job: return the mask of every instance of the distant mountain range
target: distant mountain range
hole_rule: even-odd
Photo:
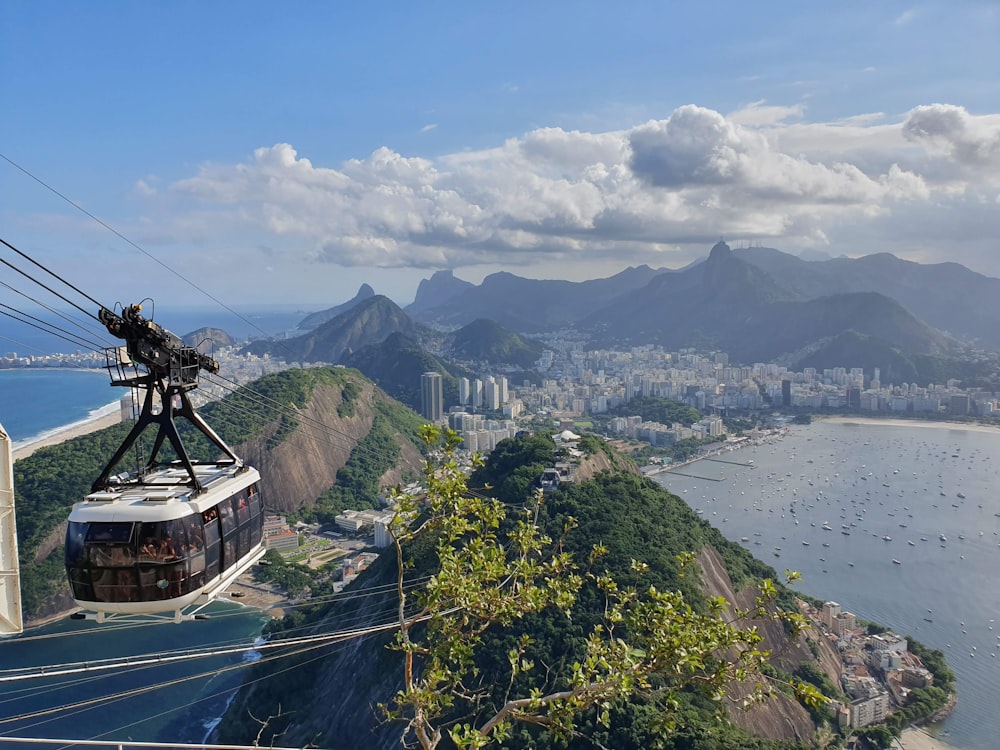
[[[863,367],[870,373],[876,367],[895,382],[923,382],[961,376],[957,362],[969,345],[1000,351],[1000,280],[983,276],[956,264],[921,265],[886,254],[809,261],[769,248],[733,249],[719,241],[706,258],[677,271],[634,266],[608,278],[579,282],[525,279],[506,272],[489,275],[478,286],[442,271],[421,282],[414,302],[405,310],[364,284],[353,299],[307,317],[298,326],[307,332],[283,341],[256,341],[243,350],[298,361],[350,364],[408,405],[420,407],[414,371],[437,370],[445,377],[446,399],[460,373],[473,377],[479,374],[461,366],[531,371],[545,347],[531,335],[568,328],[591,345],[610,348],[653,344],[672,349],[692,347],[727,352],[734,363],[778,361],[794,368]]]

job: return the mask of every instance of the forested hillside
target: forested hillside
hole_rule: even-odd
[[[565,484],[544,499],[539,525],[585,569],[594,544],[607,547],[599,567],[621,585],[681,592],[688,607],[707,612],[706,591],[697,567],[683,564],[686,554],[707,550],[723,561],[734,586],[740,590],[776,573],[700,519],[685,503],[658,485],[632,472],[601,472],[591,480]],[[252,742],[262,727],[252,717],[272,717],[260,742],[311,743],[340,748],[388,748],[398,746],[401,726],[382,722],[375,707],[390,700],[400,685],[402,655],[387,648],[392,634],[381,632],[256,666],[219,728],[215,740],[228,743]],[[775,720],[772,739],[754,738],[729,723],[719,712],[721,704],[693,688],[681,692],[680,702],[665,714],[653,695],[609,706],[610,729],[597,725],[597,712],[583,714],[579,724],[582,736],[554,744],[543,726],[519,724],[504,747],[635,748],[796,748],[804,725],[811,737],[811,720],[800,706],[799,725],[792,730]],[[550,608],[505,627],[494,626],[486,635],[485,646],[476,653],[477,690],[487,690],[491,707],[503,703],[509,683],[500,677],[509,666],[509,650],[518,643],[531,643],[524,657],[543,666],[544,690],[562,686],[584,654],[587,632],[604,617],[606,600],[594,587],[585,585],[569,615]],[[272,639],[384,624],[393,620],[395,565],[391,556],[384,556],[337,600],[300,610],[274,626]],[[476,492],[490,492],[512,508],[527,501],[537,473],[554,462],[557,449],[549,436],[537,435],[503,441],[468,482]],[[433,545],[427,541],[410,550],[407,579],[416,583],[435,569]],[[777,601],[780,607],[794,607],[793,596],[782,589]],[[663,720],[678,717],[682,728],[670,736]],[[522,693],[531,688],[521,677],[513,687]],[[633,565],[633,559],[648,566],[643,573]]]
[[[391,399],[357,372],[343,368],[292,369],[261,379],[222,400],[207,405],[198,411],[243,460],[261,470],[265,508],[283,513],[305,509],[323,517],[347,507],[369,507],[378,488],[415,474],[421,463],[417,435],[420,417]],[[131,428],[131,424],[123,424],[39,450],[14,464],[14,476],[24,612],[27,619],[54,614],[69,607],[62,554],[65,523],[73,503],[83,497]],[[212,460],[216,455],[203,436],[182,419],[177,420],[188,453],[195,459]],[[117,468],[117,472],[134,469],[135,456],[131,451]],[[148,451],[154,434],[149,428],[142,439]],[[166,445],[160,457],[163,462],[175,457]]]

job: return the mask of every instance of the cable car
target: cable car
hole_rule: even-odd
[[[189,397],[201,369],[217,373],[219,364],[139,314],[140,306],[130,306],[119,315],[102,308],[100,317],[111,333],[127,340],[126,350],[107,349],[112,384],[145,391],[144,403],[134,426],[85,497],[73,506],[66,533],[65,562],[73,600],[85,611],[74,616],[99,620],[136,616],[169,617],[177,622],[196,617],[196,613],[263,556],[263,512],[259,471],[245,465],[195,411]],[[224,455],[215,461],[195,461],[189,457],[173,419],[184,416]],[[148,461],[134,472],[112,473],[148,426],[158,427]],[[157,459],[166,440],[179,458],[161,464]]]

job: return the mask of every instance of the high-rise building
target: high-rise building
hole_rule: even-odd
[[[471,384],[468,378],[462,376],[459,380],[459,401],[460,405],[465,406],[469,405],[471,400]]]
[[[443,381],[439,372],[425,372],[421,377],[421,413],[427,419],[433,422],[441,420],[443,413]]]

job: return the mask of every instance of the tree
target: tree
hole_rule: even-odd
[[[577,719],[585,711],[596,711],[596,724],[609,727],[611,709],[640,694],[667,710],[666,730],[680,691],[694,686],[720,702],[734,681],[755,685],[749,700],[763,699],[772,691],[772,682],[762,674],[768,654],[759,648],[762,637],[749,623],[751,618],[781,619],[795,635],[807,625],[799,613],[775,611],[769,606],[778,592],[773,581],[764,581],[754,607],[726,618],[728,604],[723,598],[710,599],[707,612],[696,612],[680,592],[623,586],[597,568],[606,549],[595,545],[584,570],[574,561],[561,542],[541,533],[537,521],[543,498],[539,492],[513,519],[498,500],[468,491],[466,477],[455,460],[458,434],[429,426],[422,433],[427,446],[440,445],[438,460],[429,459],[425,468],[426,497],[419,499],[396,492],[397,511],[390,527],[397,564],[398,631],[394,646],[403,656],[403,685],[391,702],[381,707],[385,717],[405,723],[403,743],[431,750],[447,738],[460,748],[481,748],[510,737],[516,721],[540,726],[563,740],[577,733]],[[533,637],[522,630],[506,653],[505,679],[484,684],[477,658],[488,640],[543,612],[555,612],[570,620],[578,597],[583,593],[604,597],[603,617],[587,633],[582,654],[558,674],[532,660]],[[428,583],[415,594],[408,594],[408,573],[418,565],[415,550],[422,545],[433,561]],[[793,685],[798,696],[816,704],[824,699],[813,687],[800,683]],[[691,566],[695,556],[685,553],[680,563]],[[633,572],[640,576],[645,564],[633,561]],[[563,535],[572,533],[572,517],[564,526]]]

